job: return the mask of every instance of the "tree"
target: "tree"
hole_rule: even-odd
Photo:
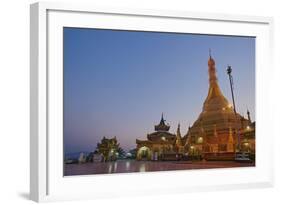
[[[98,153],[102,155],[104,159],[104,161],[115,161],[117,158],[119,146],[119,144],[116,137],[110,138],[103,137],[100,144],[99,142],[97,145],[97,149]]]

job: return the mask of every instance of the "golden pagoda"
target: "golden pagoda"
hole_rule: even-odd
[[[231,105],[223,94],[219,86],[216,71],[215,62],[210,53],[208,63],[209,85],[208,94],[204,102],[202,111],[198,118],[190,128],[184,138],[186,141],[185,146],[190,155],[198,155],[202,158],[211,160],[223,159],[233,159],[234,155],[239,139],[243,137],[244,130],[252,124],[250,120],[245,118],[239,114],[234,112],[233,106]]]

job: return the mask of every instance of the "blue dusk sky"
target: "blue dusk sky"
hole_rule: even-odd
[[[186,134],[189,125],[192,125],[199,115],[208,92],[208,69],[209,47],[216,63],[217,73],[219,84],[224,95],[231,102],[231,92],[226,68],[228,64],[233,67],[234,88],[237,111],[246,117],[247,107],[251,113],[252,120],[255,120],[255,38],[247,37],[168,33],[88,29],[70,28],[64,28],[64,146],[66,153],[85,151],[93,151],[103,136],[110,137],[116,136],[122,148],[128,150],[136,147],[136,139],[146,139],[146,134],[154,131],[154,125],[159,123],[162,111],[164,113],[164,117],[171,126],[170,131],[175,134],[178,122],[180,123],[182,135]]]

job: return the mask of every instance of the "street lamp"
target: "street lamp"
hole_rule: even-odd
[[[231,66],[228,65],[227,68],[227,73],[229,77],[231,92],[232,96],[233,108],[235,115],[236,120],[238,120],[237,118],[237,114],[236,109],[234,96],[233,87],[233,83],[232,70]],[[237,142],[238,140],[237,144],[238,142],[237,148],[239,152],[240,150],[240,140],[239,129],[238,127],[237,134]]]

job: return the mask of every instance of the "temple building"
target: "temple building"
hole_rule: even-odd
[[[155,132],[148,134],[147,135],[147,140],[142,140],[136,139],[137,147],[137,154],[136,159],[139,160],[176,160],[180,158],[184,151],[184,148],[182,138],[180,132],[180,125],[178,125],[177,133],[173,134],[169,132],[170,126],[166,124],[162,113],[162,116],[159,124],[154,126]]]
[[[215,62],[211,55],[210,56],[208,61],[209,87],[208,94],[204,102],[202,111],[197,119],[188,130],[187,134],[183,137],[184,145],[189,155],[196,155],[203,159],[209,160],[228,159],[233,159],[235,151],[238,149],[248,149],[248,151],[254,151],[255,143],[255,123],[251,122],[249,110],[247,113],[248,115],[248,120],[238,113],[235,113],[233,107],[225,97],[222,92],[219,86],[216,71]]]
[[[203,105],[202,111],[196,121],[188,129],[187,134],[181,137],[180,128],[179,124],[176,134],[171,133],[169,132],[170,126],[166,124],[162,113],[162,116],[159,124],[155,126],[155,132],[147,135],[147,140],[136,140],[137,145],[136,158],[138,160],[176,160],[183,159],[187,156],[187,158],[207,160],[234,160],[236,152],[246,152],[255,155],[255,122],[251,121],[250,113],[247,109],[247,118],[235,111],[233,107],[222,93],[217,79],[215,62],[210,54],[208,62],[209,86],[208,94]]]

